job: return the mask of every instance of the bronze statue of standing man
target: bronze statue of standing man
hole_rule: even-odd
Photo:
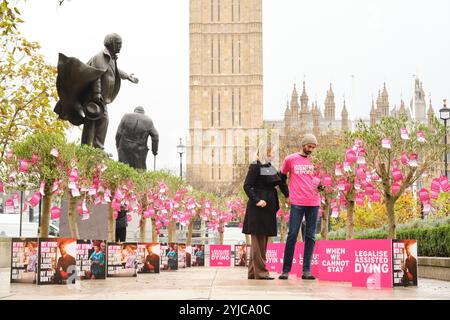
[[[133,83],[138,83],[138,79],[133,76],[133,74],[129,75],[118,68],[117,63],[117,58],[122,46],[122,38],[117,34],[113,33],[107,35],[104,40],[104,49],[92,58],[86,64],[75,58],[69,58],[60,53],[58,64],[57,90],[60,99],[55,107],[55,111],[61,119],[70,121],[73,124],[78,126],[83,124],[83,129],[81,143],[91,145],[97,148],[104,149],[104,145],[109,122],[107,105],[113,102],[119,92],[121,84],[121,79],[128,80]]]

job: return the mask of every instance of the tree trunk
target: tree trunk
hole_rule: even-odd
[[[174,220],[172,219],[171,218],[170,223],[168,229],[168,242],[171,243],[175,242],[175,233],[176,225]]]
[[[245,235],[246,243],[249,247],[251,244],[251,239],[250,235],[247,234]]]
[[[191,244],[192,240],[193,228],[193,220],[195,219],[191,219],[189,222],[188,228],[188,232],[186,240],[186,246],[192,245]]]
[[[328,240],[328,231],[329,233],[328,227],[329,215],[330,205],[327,203],[323,209],[322,211],[321,230],[321,236],[323,240]]]
[[[115,226],[114,211],[111,205],[112,204],[109,204],[108,209],[108,241],[113,242],[115,241]]]
[[[355,202],[353,201],[348,201],[347,210],[346,232],[346,240],[353,239],[354,231],[354,212]]]
[[[224,239],[224,233],[225,232],[221,231],[219,233],[219,244],[222,245],[223,245]]]
[[[395,201],[391,198],[386,200],[386,204],[388,219],[388,239],[395,239],[396,237],[396,220],[394,207],[395,205]]]
[[[152,234],[152,242],[154,243],[158,242],[158,235],[155,222],[154,218],[151,218]]]
[[[79,239],[79,233],[77,219],[77,211],[76,213],[77,202],[76,198],[69,195],[68,212],[68,219],[71,236],[73,238]]]
[[[49,233],[50,214],[52,195],[51,191],[46,191],[44,196],[43,199],[43,204],[41,221],[40,232],[40,237],[44,238],[48,237]]]
[[[140,241],[142,242],[146,242],[146,231],[147,219],[143,216],[145,215],[141,214],[140,223]]]

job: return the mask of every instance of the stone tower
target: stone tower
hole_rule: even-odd
[[[263,73],[262,40],[262,0],[190,0],[190,51],[189,56],[190,64],[189,135],[187,153],[187,179],[190,184],[209,191],[219,190],[234,180],[236,159],[241,157],[243,152],[256,143],[251,140],[255,138],[254,132],[263,127]]]
[[[332,85],[330,82],[330,87],[328,91],[327,92],[325,103],[324,117],[326,122],[331,122],[335,120],[335,110],[336,108],[334,98],[334,94],[332,89]]]
[[[341,131],[344,132],[349,131],[348,110],[347,112],[347,110],[345,100],[344,101],[343,108],[341,114]]]
[[[422,83],[419,79],[420,78],[416,78],[415,81],[414,99],[413,108],[414,115],[416,120],[423,122],[426,122],[427,119],[426,110],[425,95]]]

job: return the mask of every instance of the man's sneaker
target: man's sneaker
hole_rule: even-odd
[[[304,272],[302,276],[302,279],[309,280],[315,280],[316,278],[309,272]]]
[[[283,280],[287,280],[289,276],[290,275],[286,272],[283,272],[279,277],[279,279]]]

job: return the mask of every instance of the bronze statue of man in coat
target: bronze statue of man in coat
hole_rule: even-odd
[[[118,153],[119,161],[127,164],[134,168],[141,169],[146,169],[146,160],[149,149],[148,146],[148,138],[150,135],[152,142],[152,152],[155,157],[158,151],[159,136],[150,117],[146,115],[143,107],[139,106],[135,108],[134,113],[129,113],[124,115],[119,125],[116,135],[116,146]]]
[[[129,75],[118,68],[117,63],[117,57],[122,47],[122,38],[117,34],[113,33],[107,35],[104,40],[104,49],[93,57],[86,64],[75,58],[69,58],[60,53],[58,64],[57,91],[60,99],[55,107],[55,111],[61,119],[70,121],[73,124],[78,126],[83,124],[83,129],[81,143],[91,145],[97,148],[103,149],[109,122],[107,105],[113,102],[119,92],[121,84],[121,79],[128,80],[133,83],[138,83],[138,79],[133,76],[133,74]]]

